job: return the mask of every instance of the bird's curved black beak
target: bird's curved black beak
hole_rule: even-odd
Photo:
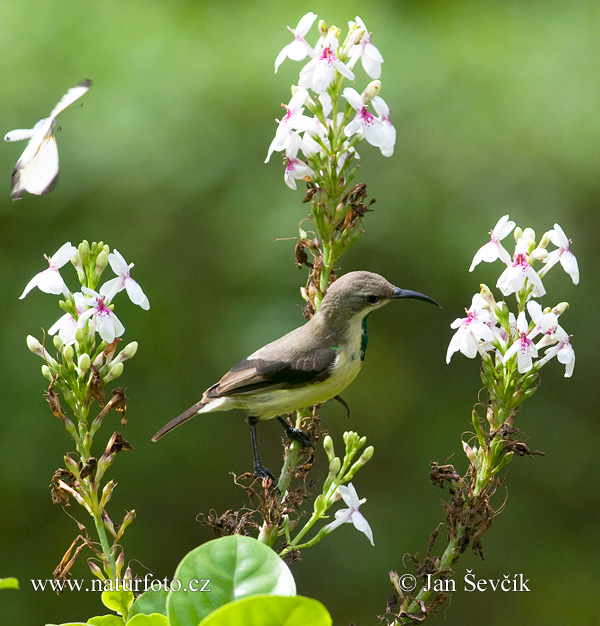
[[[421,300],[432,304],[442,308],[440,304],[436,301],[428,296],[418,292],[397,287],[395,287],[393,291],[392,299],[398,299],[409,298]]]

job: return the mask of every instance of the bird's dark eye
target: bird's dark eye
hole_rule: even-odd
[[[380,299],[379,296],[371,294],[366,296],[365,299],[368,304],[375,304],[380,301],[378,300]]]

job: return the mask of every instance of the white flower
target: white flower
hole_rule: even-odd
[[[315,130],[315,121],[307,116],[303,115],[304,105],[308,97],[308,91],[303,88],[298,88],[292,97],[288,105],[281,105],[286,109],[286,113],[278,125],[275,136],[269,147],[265,163],[269,161],[273,151],[280,151],[287,148],[289,144],[290,136],[296,130],[302,131]]]
[[[543,262],[546,264],[543,270],[543,276],[553,266],[559,261],[566,273],[570,275],[574,284],[577,285],[579,281],[579,273],[578,264],[575,255],[570,251],[569,246],[570,242],[563,230],[558,224],[555,224],[553,230],[548,231],[547,235],[552,243],[559,249],[550,252]]]
[[[82,291],[91,298],[86,299],[86,304],[90,307],[80,315],[78,322],[78,326],[83,327],[86,321],[90,318],[95,322],[96,329],[102,339],[110,344],[126,330],[113,311],[108,308],[108,301],[106,297],[87,287],[82,287]]]
[[[483,246],[476,252],[469,270],[472,271],[481,261],[492,262],[499,258],[509,267],[511,263],[511,258],[509,254],[502,245],[500,241],[510,234],[516,226],[515,222],[510,220],[508,215],[504,215],[497,223],[490,233],[491,237],[489,242]]]
[[[575,361],[575,355],[574,350],[570,342],[570,337],[560,326],[557,330],[556,335],[558,342],[557,346],[548,350],[547,354],[555,350],[558,361],[566,366],[565,373],[565,377],[571,377],[574,369]]]
[[[339,486],[337,491],[341,496],[348,507],[347,509],[342,509],[335,512],[335,521],[325,526],[322,530],[328,533],[344,523],[353,523],[356,529],[365,534],[373,546],[374,544],[372,530],[368,522],[365,518],[359,511],[360,505],[366,502],[366,498],[360,500],[353,485],[350,482],[347,487],[342,485]]]
[[[355,110],[356,114],[353,120],[348,123],[345,128],[345,134],[349,137],[357,133],[362,133],[367,142],[376,147],[382,147],[386,145],[389,140],[387,132],[384,128],[382,122],[369,112],[362,98],[354,88],[346,88],[341,94]]]
[[[487,325],[495,321],[492,315],[486,307],[486,302],[482,295],[478,293],[473,296],[471,307],[466,312],[468,317],[462,318],[458,318],[451,324],[451,328],[457,329],[449,344],[446,357],[446,362],[449,363],[453,354],[458,351],[470,358],[474,358],[478,352],[483,346],[483,342],[493,342],[495,338],[493,330]]]
[[[339,43],[334,31],[330,31],[325,39],[321,38],[316,46],[315,55],[301,71],[300,74],[299,85],[303,87],[312,89],[316,93],[321,94],[328,88],[334,79],[336,70],[348,79],[353,81],[355,77],[353,73],[336,55]]]
[[[304,38],[318,16],[310,11],[300,19],[295,29],[287,28],[294,36],[294,40],[283,48],[278,55],[275,62],[275,73],[277,73],[279,67],[286,58],[296,61],[300,61],[306,58],[306,56],[314,54],[312,47],[308,44]]]
[[[376,96],[371,99],[372,104],[379,116],[380,121],[382,122],[385,138],[383,143],[380,147],[382,155],[388,157],[393,155],[396,138],[396,130],[390,120],[390,110],[384,100],[379,96]]]
[[[558,318],[556,314],[551,311],[544,314],[541,305],[536,301],[529,301],[527,304],[527,309],[533,321],[536,325],[534,334],[541,333],[545,335],[551,335],[555,333],[558,327]]]
[[[521,238],[516,245],[512,264],[506,268],[499,278],[496,285],[505,296],[516,292],[522,289],[527,281],[533,286],[532,295],[536,297],[542,297],[546,292],[541,280],[538,274],[528,262],[527,247],[527,241]]]
[[[355,16],[356,23],[349,22],[349,27],[362,29],[364,32],[359,42],[352,48],[350,56],[349,67],[352,68],[360,57],[363,68],[369,77],[376,79],[380,78],[381,74],[381,65],[384,61],[382,56],[378,49],[373,45],[370,38],[370,34],[365,24],[359,16]]]
[[[100,290],[100,294],[106,298],[106,301],[110,302],[116,294],[125,289],[131,301],[145,310],[150,308],[149,300],[138,283],[130,276],[130,269],[134,267],[133,263],[128,265],[123,256],[115,249],[108,256],[108,260],[111,267],[117,277],[110,280],[103,284]]]
[[[517,353],[518,359],[518,372],[525,373],[531,370],[533,365],[532,358],[537,358],[538,352],[532,338],[536,334],[535,329],[529,334],[528,329],[529,325],[526,318],[524,310],[517,317],[517,326],[518,338],[508,349],[504,355],[503,362],[505,363]]]
[[[68,297],[70,293],[58,270],[71,260],[78,249],[69,242],[67,242],[50,258],[46,257],[49,264],[48,268],[37,274],[30,280],[19,299],[22,299],[36,286],[43,292],[57,295],[62,294]]]
[[[298,151],[302,146],[302,141],[296,133],[291,135],[289,146],[286,150],[286,156],[287,162],[284,174],[284,180],[287,186],[296,191],[296,180],[301,179],[307,176],[314,176],[312,169],[304,162],[297,158]]]

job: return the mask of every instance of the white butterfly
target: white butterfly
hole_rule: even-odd
[[[20,199],[25,191],[37,195],[42,195],[50,192],[56,184],[59,170],[59,163],[57,145],[53,134],[56,118],[62,111],[86,93],[91,85],[91,81],[86,79],[68,91],[54,108],[48,118],[41,119],[32,129],[18,129],[8,132],[3,139],[8,142],[30,139],[27,146],[13,169],[11,180],[11,195],[14,200]]]

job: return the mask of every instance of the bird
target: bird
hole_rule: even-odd
[[[261,421],[277,418],[284,427],[287,435],[305,445],[313,446],[305,432],[290,426],[282,416],[293,411],[319,404],[335,398],[344,404],[339,395],[357,376],[364,362],[367,345],[367,315],[393,300],[416,299],[440,306],[435,300],[421,293],[396,287],[378,274],[366,271],[352,271],[341,276],[331,284],[325,294],[319,309],[311,319],[301,326],[259,349],[230,369],[221,379],[206,390],[199,401],[161,428],[151,439],[155,442],[174,429],[199,414],[236,409],[245,411],[250,431],[253,454],[255,476],[275,480],[273,474],[261,462],[257,446],[256,425]]]

